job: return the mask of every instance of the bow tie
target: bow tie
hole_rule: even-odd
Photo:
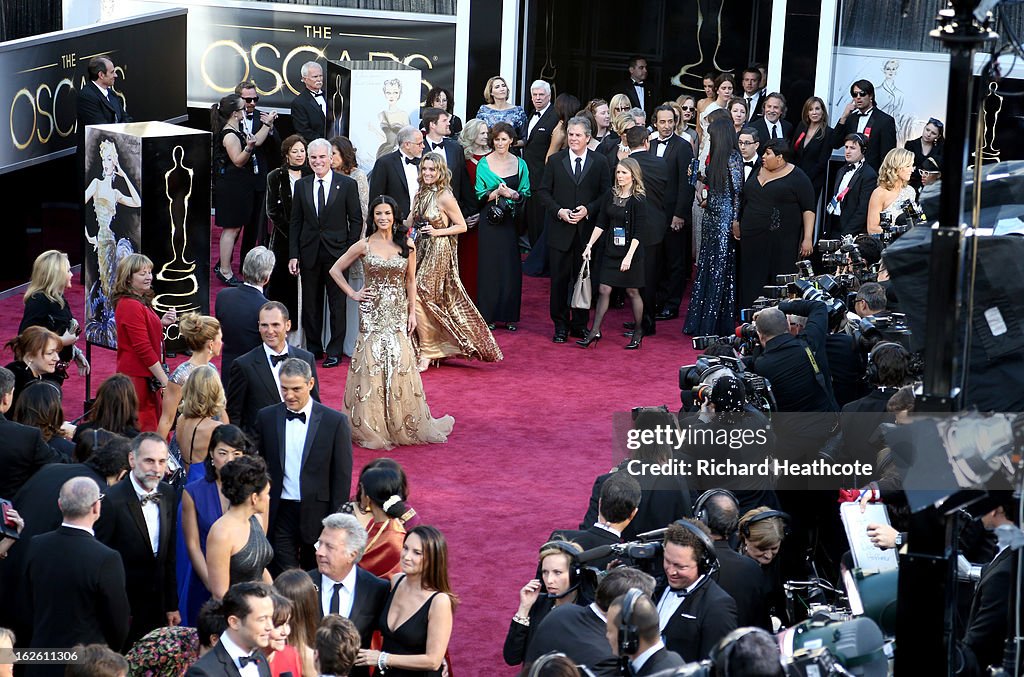
[[[682,599],[686,599],[685,598],[688,594],[687,589],[681,589],[677,590],[677,589],[668,588],[668,592],[669,592]]]
[[[245,115],[248,120],[254,120],[254,113],[249,113]]]
[[[533,113],[534,118],[535,117],[541,117],[542,113],[538,110]]]
[[[403,159],[407,165],[411,165],[418,166],[420,162],[420,158],[415,158],[407,157]]]
[[[320,92],[312,93],[311,91],[312,96],[315,98],[323,98],[324,96],[323,92],[321,90]]]
[[[747,161],[742,163],[744,166],[753,169],[755,165],[755,161]]]
[[[158,492],[154,491],[154,492],[142,496],[140,500],[143,507],[147,505],[148,503],[159,504],[161,500],[161,496]]]
[[[240,668],[245,668],[249,663],[258,665],[259,660],[255,651],[252,655],[239,657],[238,660]]]
[[[856,169],[858,165],[855,163],[847,163],[845,167],[846,167],[846,170],[851,171],[855,170]]]
[[[434,143],[430,142],[430,147],[432,151],[437,150],[443,150],[444,144],[442,140],[442,142]]]
[[[272,366],[276,366],[285,360],[290,356],[286,353],[281,355],[269,355]]]
[[[633,81],[633,86],[636,87],[643,87],[644,85],[644,83],[643,82],[639,82]]]
[[[286,421],[294,420],[298,420],[305,424],[306,422],[306,416],[305,412],[295,412],[286,409],[285,413]]]

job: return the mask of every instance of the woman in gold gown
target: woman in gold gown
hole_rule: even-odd
[[[416,326],[415,304],[416,294],[416,250],[401,223],[395,224],[398,207],[393,198],[382,194],[370,202],[367,236],[351,247],[331,268],[331,276],[347,296],[359,303],[360,313],[359,333],[345,385],[344,410],[350,417],[353,442],[366,449],[389,449],[395,446],[445,442],[454,425],[454,418],[448,415],[434,420],[427,404],[410,337]],[[345,279],[343,272],[357,260],[363,260],[364,286],[356,292]]]
[[[451,174],[443,154],[432,152],[422,156],[419,167],[419,186],[408,221],[415,228],[420,264],[416,271],[416,312],[420,371],[425,370],[431,361],[454,356],[462,356],[487,362],[499,361],[504,358],[486,323],[464,289],[459,277],[456,235],[466,232],[467,227],[457,202],[450,188]]]

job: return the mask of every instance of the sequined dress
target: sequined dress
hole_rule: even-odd
[[[344,409],[350,418],[353,442],[366,449],[389,449],[395,446],[445,442],[454,425],[454,417],[432,418],[426,401],[414,351],[408,333],[408,303],[405,284],[408,260],[398,255],[385,259],[374,254],[367,248],[363,261],[365,287],[374,292],[373,300],[360,303],[359,335],[347,375],[344,398]]]
[[[459,278],[456,235],[420,237],[417,242],[418,267],[416,272],[417,288],[416,308],[418,347],[420,357],[431,359],[459,356],[490,362],[501,361],[503,355],[480,312],[470,299]],[[448,226],[437,204],[437,195],[432,190],[430,194],[418,196],[415,210],[419,211],[417,218],[427,219],[434,228],[441,229]]]

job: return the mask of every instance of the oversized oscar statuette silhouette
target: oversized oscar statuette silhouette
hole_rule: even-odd
[[[172,150],[174,166],[165,173],[165,188],[171,225],[171,239],[172,259],[162,266],[156,276],[162,292],[153,299],[153,307],[161,314],[173,309],[179,316],[185,313],[200,310],[196,295],[198,288],[195,262],[185,256],[188,244],[186,227],[189,201],[192,192],[193,170],[184,164],[184,148],[179,145]],[[175,338],[169,335],[168,339]]]

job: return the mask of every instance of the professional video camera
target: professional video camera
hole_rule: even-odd
[[[634,541],[600,546],[581,552],[578,559],[581,565],[592,561],[607,558],[610,554],[615,559],[619,560],[619,565],[632,567],[653,575],[661,575],[662,571],[660,565],[663,548],[662,542],[667,528],[662,528],[637,535]],[[596,576],[601,573],[592,567],[585,567],[584,571],[589,571],[589,576],[594,577],[592,589],[597,589],[597,583]]]
[[[795,263],[801,272],[799,276],[795,274],[776,275],[776,285],[765,286],[763,295],[754,300],[750,308],[740,309],[740,322],[751,323],[755,313],[765,308],[777,306],[781,301],[790,298],[798,298],[823,301],[829,309],[829,326],[832,331],[839,326],[846,313],[848,305],[852,305],[853,288],[857,283],[855,275],[848,273],[844,274],[815,276],[811,262],[806,260]],[[740,336],[739,329],[736,336]]]
[[[747,403],[760,412],[776,411],[777,407],[770,382],[763,377],[745,370],[743,362],[735,358],[712,356],[700,356],[694,364],[680,366],[679,377],[680,396],[684,409],[691,412],[698,406],[707,402],[715,382],[724,375],[732,375],[743,381]]]
[[[885,315],[875,316],[868,316],[851,323],[850,331],[861,351],[866,355],[877,344],[882,341],[899,343],[911,353],[911,331],[906,323],[906,316],[902,313],[890,313]]]

